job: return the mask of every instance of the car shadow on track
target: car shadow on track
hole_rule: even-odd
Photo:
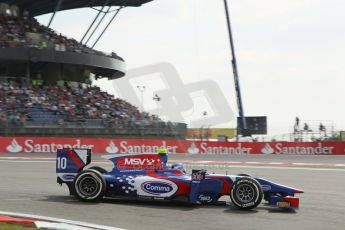
[[[135,200],[115,199],[109,198],[103,199],[97,202],[81,202],[78,198],[71,196],[46,196],[38,200],[45,202],[52,202],[63,203],[69,205],[90,206],[94,205],[107,204],[122,205],[139,207],[143,207],[161,209],[177,209],[183,211],[188,211],[198,209],[200,208],[205,209],[210,209],[222,207],[227,207],[226,202],[219,202],[215,204],[205,205],[199,205],[181,201],[168,201],[146,200]]]
[[[190,211],[195,209],[199,206],[196,205],[184,202],[176,201],[163,201],[143,200],[131,200],[111,199],[103,199],[102,203],[118,205],[122,205],[138,207],[152,208],[159,209],[177,209],[181,211]]]
[[[266,210],[271,213],[275,213],[292,214],[297,214],[296,209],[290,208],[279,208],[270,206],[268,203],[263,203],[261,206],[261,208]]]
[[[254,214],[260,211],[266,211],[270,213],[295,214],[297,212],[293,209],[284,209],[274,208],[264,203],[254,209],[250,210],[241,210],[236,207],[231,203],[223,201],[218,202],[214,204],[204,205],[190,204],[192,203],[177,201],[170,201],[136,200],[113,199],[109,198],[103,199],[98,202],[82,202],[77,198],[73,196],[46,196],[38,201],[53,202],[62,203],[70,205],[88,206],[104,204],[125,205],[127,206],[142,207],[160,209],[177,209],[183,211],[189,211],[199,209],[207,209],[211,210],[214,209],[218,209],[221,207],[225,209],[224,212],[228,213],[239,214]]]
[[[237,214],[254,214],[260,211],[266,211],[270,213],[274,213],[291,214],[296,214],[296,210],[294,209],[284,209],[271,207],[270,205],[266,203],[263,203],[254,209],[250,210],[241,210],[234,206],[235,205],[230,204],[228,209],[223,212]]]
[[[41,199],[37,199],[37,201],[50,202],[63,203],[68,204],[79,205],[77,204],[84,205],[95,205],[98,203],[86,202],[82,202],[75,197],[71,196],[54,196],[48,195],[50,196],[46,196],[39,198]]]

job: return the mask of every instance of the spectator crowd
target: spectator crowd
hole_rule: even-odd
[[[103,125],[109,127],[124,128],[129,127],[133,128],[139,125],[144,126],[150,126],[161,120],[157,116],[146,113],[141,113],[138,108],[123,100],[101,91],[98,87],[85,87],[81,85],[77,87],[71,87],[67,85],[62,86],[54,85],[49,85],[35,86],[31,84],[4,83],[0,83],[0,123],[4,124],[9,123],[19,125],[25,125],[26,122],[31,119],[30,109],[37,108],[43,111],[50,112],[56,116],[56,123],[50,125],[64,125],[68,123],[83,122],[81,121],[98,119],[103,121]]]
[[[47,85],[49,84],[36,85],[33,80],[31,83],[0,81],[0,126],[11,124],[12,125],[25,125],[34,119],[34,113],[46,113],[52,117],[53,125],[62,125],[88,120],[101,120],[104,126],[111,126],[120,128],[125,127],[136,127],[137,125],[148,126],[160,121],[158,117],[144,112],[140,112],[138,108],[123,100],[101,91],[98,87],[92,87],[89,85],[72,86],[67,84],[59,85]],[[73,39],[68,38],[41,24],[27,12],[19,13],[18,7],[14,5],[10,6],[6,3],[0,3],[0,53],[2,48],[24,48],[51,49],[56,51],[71,52],[105,55],[105,54],[90,48]],[[110,56],[119,58],[114,52]]]
[[[0,12],[0,48],[5,48],[9,47],[12,48],[25,47],[43,49],[53,49],[57,51],[67,51],[72,52],[105,55],[104,53],[94,50],[82,44],[74,39],[71,39],[59,34],[53,30],[40,24],[35,18],[31,17],[28,12],[24,11],[22,15],[13,14],[9,14],[2,10]]]

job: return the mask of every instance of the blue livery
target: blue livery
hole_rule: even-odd
[[[285,208],[299,208],[299,198],[294,195],[304,191],[276,183],[265,179],[244,174],[234,175],[208,174],[206,170],[194,170],[188,174],[181,163],[168,164],[168,156],[166,153],[156,154],[128,154],[106,155],[105,158],[111,161],[114,165],[113,169],[109,172],[100,167],[96,166],[85,168],[91,161],[91,151],[87,149],[62,149],[57,152],[56,165],[57,181],[61,184],[65,183],[68,187],[71,195],[76,195],[81,201],[96,201],[107,197],[125,199],[141,199],[181,201],[189,202],[195,204],[210,204],[215,203],[223,196],[229,196],[233,204],[240,209],[252,209],[256,207],[265,199],[272,207]]]

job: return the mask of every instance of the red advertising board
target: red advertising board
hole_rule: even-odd
[[[110,153],[108,154],[123,153],[156,153],[157,149],[162,147],[168,149],[169,153],[184,154],[274,154],[305,155],[345,155],[345,142],[213,142],[207,141],[165,140],[126,139],[108,139],[86,138],[62,138],[50,137],[46,138],[26,137],[0,137],[0,153],[20,153],[24,154],[33,153],[55,153],[57,149],[66,147],[79,148],[91,148],[93,153],[101,154]]]

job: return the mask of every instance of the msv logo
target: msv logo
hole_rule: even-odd
[[[140,165],[138,166],[147,165],[152,165],[155,161],[155,160],[135,158],[125,158],[125,164],[128,165]]]
[[[169,193],[173,190],[173,186],[169,183],[165,182],[161,182],[147,181],[149,182],[145,182],[141,185],[141,189],[146,192],[150,194],[157,195],[168,193]]]

